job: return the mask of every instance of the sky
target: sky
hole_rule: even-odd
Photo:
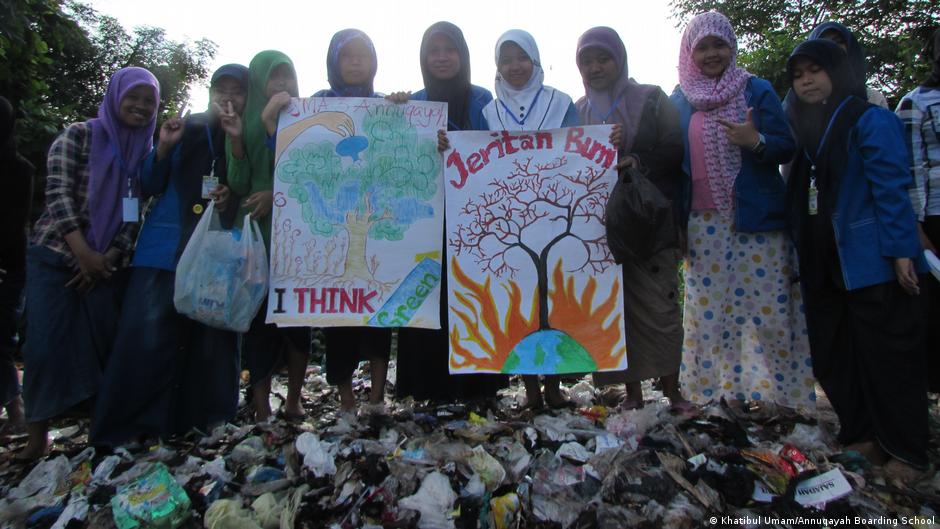
[[[494,46],[499,36],[508,29],[524,29],[532,34],[538,45],[545,74],[545,82],[577,99],[585,92],[575,63],[575,48],[579,35],[589,28],[600,25],[611,26],[620,34],[626,45],[630,75],[641,83],[658,84],[669,94],[677,82],[678,46],[681,34],[665,0],[518,1],[510,0],[390,1],[328,2],[313,0],[226,1],[204,0],[89,0],[90,5],[101,13],[116,17],[129,31],[140,24],[164,28],[174,40],[209,38],[219,45],[211,69],[233,61],[247,65],[256,52],[275,48],[290,56],[296,67],[301,97],[327,87],[326,52],[333,33],[348,27],[360,28],[370,36],[377,50],[378,68],[374,86],[378,92],[417,91],[423,87],[418,56],[421,37],[428,25],[444,19],[461,27],[470,48],[472,82],[493,91],[495,67]],[[191,92],[191,107],[197,110],[207,107],[208,98],[207,86],[196,86]]]

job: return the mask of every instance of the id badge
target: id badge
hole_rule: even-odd
[[[124,197],[122,201],[123,211],[123,222],[134,223],[139,222],[139,210],[138,199],[134,197]]]
[[[808,199],[808,209],[809,215],[814,215],[818,214],[818,190],[814,186],[809,188]]]
[[[211,174],[209,175],[204,175],[202,182],[202,199],[210,199],[210,192],[218,186],[219,182],[219,178]]]

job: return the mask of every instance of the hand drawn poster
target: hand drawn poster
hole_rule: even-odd
[[[604,220],[606,203],[616,181],[617,151],[608,141],[612,127],[602,125],[526,133],[492,132],[457,132],[447,134],[452,148],[445,155],[450,369],[452,373],[493,372],[528,374],[555,374],[626,369],[620,266],[615,264],[605,239]]]
[[[271,275],[267,320],[282,326],[355,326],[440,328],[439,313],[443,217],[442,160],[437,148],[436,130],[447,127],[446,104],[423,102],[396,104],[373,98],[295,98],[280,114],[276,141],[270,267]]]

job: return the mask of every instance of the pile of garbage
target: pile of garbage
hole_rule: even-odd
[[[276,420],[260,424],[226,424],[209,433],[149,445],[129,446],[104,455],[87,446],[87,424],[75,420],[56,431],[52,455],[35,464],[18,464],[10,457],[24,439],[10,438],[0,456],[0,527],[149,529],[154,528],[258,529],[331,528],[688,528],[712,526],[743,527],[931,527],[940,509],[940,476],[930,473],[913,488],[891,481],[856,452],[838,452],[834,439],[837,426],[830,407],[802,412],[765,405],[748,409],[719,402],[700,408],[675,410],[656,397],[640,409],[627,411],[607,406],[588,378],[564,384],[572,407],[534,412],[519,407],[524,395],[519,383],[488,402],[439,404],[405,401],[360,410],[358,416],[339,413],[338,398],[315,367],[308,375],[304,395],[309,418],[300,424]],[[357,391],[365,391],[369,373],[357,371]],[[932,423],[936,432],[937,405],[932,406]]]

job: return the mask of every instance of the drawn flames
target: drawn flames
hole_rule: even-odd
[[[492,292],[491,277],[487,277],[482,284],[467,276],[456,260],[452,258],[451,275],[464,290],[456,290],[455,295],[461,307],[451,307],[450,312],[463,322],[467,334],[462,336],[458,325],[454,324],[449,335],[452,351],[450,358],[451,368],[463,370],[469,367],[482,372],[499,372],[513,348],[525,337],[538,330],[538,301],[536,292],[531,292],[531,308],[528,315],[523,314],[521,289],[514,280],[499,284],[509,295],[509,303],[505,313],[501,318]],[[565,278],[559,260],[553,271],[549,293],[550,307],[549,320],[553,329],[564,331],[585,348],[591,355],[600,370],[617,368],[626,351],[622,336],[618,317],[611,318],[617,305],[617,297],[620,293],[618,277],[608,297],[597,308],[592,308],[597,288],[597,281],[591,276],[579,297],[572,277]],[[475,356],[464,343],[471,343],[486,355],[482,357]]]

